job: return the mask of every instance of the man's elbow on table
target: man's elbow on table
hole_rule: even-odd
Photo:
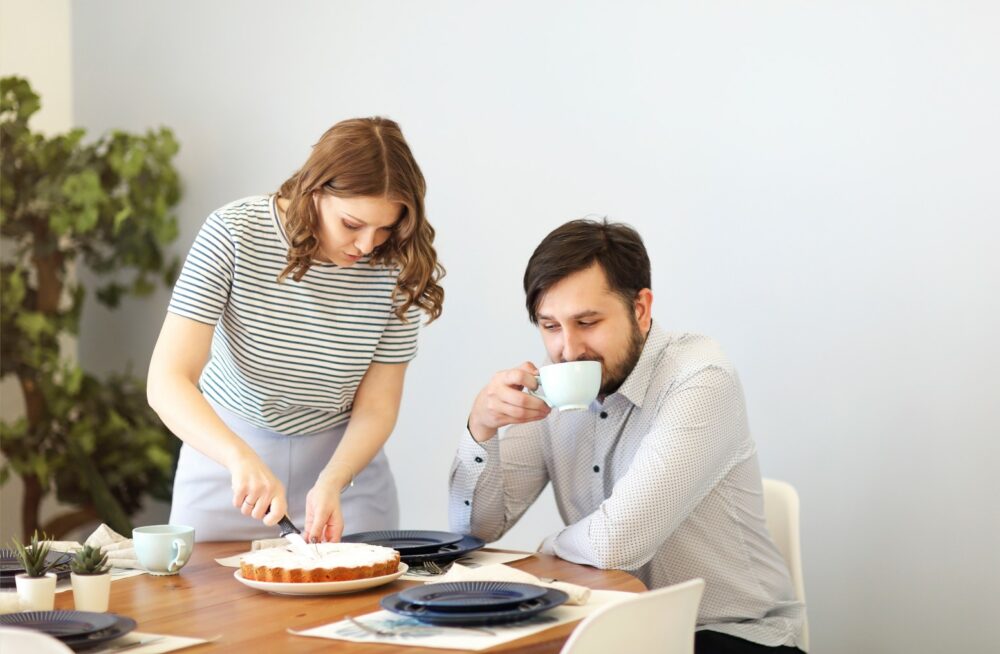
[[[602,534],[591,537],[592,565],[598,569],[637,570],[650,561],[656,553],[658,547],[644,541],[634,530],[618,529],[611,529]]]

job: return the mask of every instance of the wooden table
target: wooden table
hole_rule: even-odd
[[[234,569],[218,565],[214,559],[249,551],[249,544],[244,542],[196,543],[192,558],[179,575],[162,577],[142,575],[112,582],[109,611],[131,617],[138,622],[138,631],[205,638],[221,635],[218,641],[190,650],[198,653],[210,650],[249,653],[262,652],[315,652],[332,650],[376,654],[395,652],[406,654],[431,653],[440,654],[447,650],[352,642],[296,636],[287,633],[286,628],[302,630],[338,621],[348,615],[356,616],[380,609],[378,601],[386,595],[420,583],[398,580],[390,584],[350,594],[307,597],[278,596],[251,589],[233,578]],[[543,577],[550,577],[599,589],[639,592],[646,587],[627,572],[597,569],[570,563],[552,556],[538,554],[510,565]],[[559,626],[493,649],[488,652],[558,652],[576,624]],[[56,609],[73,609],[72,592],[57,594]]]

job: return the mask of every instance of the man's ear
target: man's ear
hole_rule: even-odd
[[[653,296],[651,289],[645,288],[638,292],[634,301],[634,313],[636,321],[643,333],[647,333],[650,328],[652,320],[651,311]]]

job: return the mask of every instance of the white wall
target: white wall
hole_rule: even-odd
[[[42,99],[42,106],[32,119],[31,128],[49,135],[65,132],[73,126],[71,69],[70,0],[0,0],[0,76],[17,75],[27,78]],[[24,486],[15,474],[0,490],[0,543],[6,546],[12,536],[20,536],[21,503]],[[9,422],[24,414],[23,396],[15,377],[9,375],[0,381],[0,416]],[[59,505],[51,497],[43,502],[40,512],[43,521],[59,511]],[[65,353],[75,357],[76,342],[71,339],[62,344]]]
[[[764,474],[790,480],[801,492],[807,588],[816,652],[935,652],[998,649],[992,625],[1000,579],[997,462],[1000,298],[998,153],[1000,149],[1000,14],[994,2],[843,2],[559,3],[549,2],[176,2],[157,4],[105,0],[76,5],[73,17],[74,98],[77,122],[93,130],[170,125],[184,145],[178,160],[186,185],[179,252],[184,252],[207,213],[236,197],[273,190],[300,163],[324,128],[344,117],[380,113],[400,120],[429,181],[428,209],[448,273],[445,317],[422,333],[420,357],[411,366],[400,423],[389,448],[401,491],[404,527],[445,528],[446,475],[472,397],[492,372],[543,353],[523,311],[520,280],[527,257],[542,235],[567,219],[595,212],[633,223],[646,239],[654,264],[655,315],[667,328],[708,332],[723,343],[742,374]],[[81,358],[93,368],[117,368],[131,358],[142,372],[166,306],[166,293],[111,315],[90,307],[85,318]],[[502,544],[532,548],[558,520],[548,495]]]

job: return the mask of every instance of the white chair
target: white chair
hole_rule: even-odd
[[[73,650],[57,639],[43,633],[22,628],[0,627],[0,651],[4,654],[73,654]]]
[[[804,581],[802,570],[800,536],[800,506],[798,493],[792,485],[783,481],[771,479],[763,479],[765,518],[768,529],[772,537],[788,566],[796,597],[800,602],[805,603]],[[808,623],[806,619],[803,623],[802,639],[803,649],[808,651]]]
[[[705,583],[702,579],[694,579],[676,585],[642,593],[612,605],[602,608],[585,618],[574,630],[562,649],[560,654],[607,654],[612,651],[633,654],[692,654],[694,646],[694,632],[699,606]]]

